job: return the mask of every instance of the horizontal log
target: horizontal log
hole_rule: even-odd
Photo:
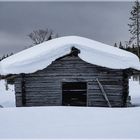
[[[56,86],[52,84],[53,85],[47,85],[46,83],[46,87],[44,84],[32,84],[28,85],[28,84],[24,86],[27,88],[31,88],[36,89],[37,88],[44,89],[48,89],[52,90],[50,89],[60,90],[61,88],[61,86],[56,85]]]
[[[57,101],[47,101],[49,102],[45,101],[37,101],[39,100],[35,101],[28,101],[27,99],[26,104],[27,105],[31,104],[29,105],[34,104],[38,105],[37,106],[42,104],[42,105],[46,106],[51,105],[56,105],[54,104],[58,105],[61,105],[60,101],[55,100]]]
[[[101,101],[99,102],[104,101],[106,101],[104,97],[102,96],[91,96],[93,97],[89,97],[88,101],[95,101],[93,102],[97,101]],[[110,101],[114,102],[112,101],[117,102],[122,102],[122,98],[118,96],[113,96],[115,97],[111,96],[107,96],[109,101],[112,102]]]
[[[56,76],[48,76],[50,75],[44,76],[46,75],[38,76],[30,76],[26,77],[25,81],[26,80],[28,82],[39,82],[37,81],[41,82],[45,82],[47,83],[52,82],[56,82],[53,80],[61,81],[65,78],[66,79],[67,77],[69,81],[70,78],[70,80],[74,80],[78,78],[74,76],[70,74],[71,75],[63,76],[59,75],[55,77]],[[103,77],[102,75],[100,79],[98,75],[99,80],[103,83],[103,84],[108,82],[108,83],[112,82],[119,83],[119,82],[123,83],[123,81],[124,81],[122,77],[118,78],[120,77],[114,77],[116,78],[112,77],[111,78],[107,77]],[[93,82],[97,83],[96,82],[96,80],[97,76],[93,77],[95,76],[91,77],[93,76],[91,75],[87,76],[82,76],[78,77],[79,81],[81,78],[81,80],[85,80],[84,79],[92,83]],[[21,79],[20,79],[16,81],[16,83],[20,83]]]
[[[33,82],[27,82],[29,83],[25,82],[25,87],[47,87],[45,88],[49,87],[47,88],[52,87],[52,88],[57,87],[55,88],[61,87],[61,83],[40,83],[38,82],[39,83],[36,82],[31,83]],[[20,88],[21,86],[21,84],[17,84],[16,87],[16,88]]]
[[[26,98],[26,102],[43,102],[41,103],[45,102],[43,103],[54,102],[60,102],[60,99],[58,98]]]
[[[112,88],[114,89],[110,88],[106,88],[105,91],[111,93],[109,92],[113,93],[117,93],[120,92],[118,93],[123,92],[123,88]],[[94,93],[100,93],[101,91],[101,89],[100,88],[96,88],[88,87],[87,91],[90,93],[92,93],[94,90]]]
[[[110,96],[108,95],[113,96],[122,96],[123,93],[121,92],[116,92],[116,93],[109,91],[111,92],[106,92],[107,95]],[[94,92],[88,92],[88,96],[93,96],[91,95],[95,96],[102,95],[102,94],[101,90],[100,92],[96,92],[92,91]]]
[[[78,70],[76,71],[71,71],[73,70],[68,71],[66,68],[66,71],[62,70],[63,71],[56,71],[55,69],[55,72],[52,72],[52,71],[49,73],[50,72],[46,73],[48,72],[41,74],[43,73],[34,74],[25,76],[27,77],[25,78],[32,77],[45,77],[43,78],[47,77],[51,77],[49,76],[53,77],[57,76],[59,78],[63,77],[62,78],[65,76],[66,77],[70,77],[72,78],[77,77],[81,77],[79,76],[84,77],[89,77],[91,76],[93,78],[97,78],[95,77],[107,79],[109,78],[116,79],[122,79],[123,76],[120,74],[121,75],[117,74],[113,73],[114,74],[109,74],[95,73],[92,71],[90,72],[86,70],[86,72],[82,72]]]
[[[90,94],[88,92],[87,96],[90,98],[99,97],[103,97],[103,95],[100,91],[100,93],[96,93]],[[122,94],[118,93],[120,94],[109,93],[107,93],[105,94],[109,97],[113,97],[122,98]]]
[[[55,92],[62,93],[62,91],[61,87],[55,87],[57,88],[53,87],[45,87],[38,86],[34,87],[26,87],[25,90],[27,92]],[[114,87],[115,88],[111,87],[106,87],[104,88],[106,93],[111,93],[118,94],[116,93],[122,94],[124,90],[125,89],[121,88],[116,87],[118,88]],[[99,87],[96,87],[90,88],[88,86],[87,93],[92,94],[101,93],[101,91]],[[21,92],[21,87],[17,88],[16,89],[17,94]]]
[[[112,79],[114,80],[108,79],[101,79],[100,82],[102,85],[121,85],[122,87],[123,83],[123,80],[116,79],[118,80]],[[89,82],[88,85],[99,85],[96,83],[98,82],[94,80],[93,82]]]
[[[27,95],[26,96],[26,100],[27,98],[30,99],[38,99],[42,98],[47,99],[53,98],[54,99],[60,99],[61,97],[61,95],[59,94],[38,94],[32,95],[34,94],[29,94]]]
[[[48,84],[55,83],[59,84],[57,83],[67,82],[65,81],[69,82],[73,81],[74,82],[80,82],[78,81],[84,82],[88,82],[88,86],[89,85],[97,84],[96,79],[96,77],[87,77],[79,76],[81,77],[69,76],[71,77],[66,76],[66,77],[64,76],[60,77],[59,75],[58,77],[56,76],[52,77],[35,77],[29,78],[31,77],[26,78],[25,80],[27,84],[30,83],[46,83]],[[99,78],[99,79],[102,84],[111,85],[115,85],[115,83],[119,85],[121,85],[123,81],[122,82],[122,78],[117,78],[119,77],[113,78],[106,78],[103,77]],[[17,84],[21,84],[21,83],[20,79],[19,81],[16,81],[15,86],[15,87],[19,85]]]
[[[40,94],[44,95],[49,94],[47,95],[52,94],[58,94],[62,95],[62,91],[52,91],[54,90],[50,91],[49,90],[47,91],[42,91],[44,90],[40,91],[38,91],[34,90],[36,91],[31,90],[30,91],[26,91],[26,94],[36,95],[40,95]],[[116,93],[109,91],[111,92],[106,92],[107,95],[110,96],[108,95],[113,96],[122,96],[123,93],[121,92],[116,92]],[[87,92],[88,97],[89,96],[93,96],[91,95],[95,96],[102,95],[101,91],[97,92],[93,91],[91,92]],[[16,95],[17,96],[21,96],[22,93],[21,92],[17,92]]]
[[[103,85],[104,90],[109,90],[107,89],[112,90],[121,90],[123,87],[119,85]],[[88,85],[88,89],[94,89],[92,90],[96,89],[100,89],[98,85]]]
[[[63,82],[44,82],[46,81],[42,82],[43,81],[39,82],[34,81],[36,82],[32,82],[26,81],[25,84],[26,87],[31,87],[29,86],[34,87],[40,87],[38,86],[43,87],[61,87],[61,86]],[[110,87],[115,88],[113,87],[118,87],[122,88],[123,86],[128,87],[128,84],[124,85],[125,84],[121,85],[123,84],[112,84],[111,81],[109,85],[109,81],[107,84],[101,84],[105,87]],[[88,88],[91,89],[98,86],[97,82],[93,82],[91,83],[87,83]],[[16,84],[15,88],[21,87],[21,86],[20,82],[19,84]],[[82,80],[81,82],[83,82]]]
[[[70,67],[68,66],[73,67],[75,67],[80,66],[86,68],[94,68],[96,70],[103,70],[109,72],[109,71],[112,72],[112,71],[115,72],[122,72],[122,70],[115,69],[111,69],[99,66],[91,64],[86,62],[86,64],[84,61],[84,63],[80,61],[72,60],[68,60],[64,61],[60,61],[56,63],[54,63],[48,66],[45,70],[49,69],[55,67],[53,68],[59,67],[57,68],[66,67]]]
[[[48,103],[50,104],[39,103],[33,102],[35,103],[26,103],[26,107],[30,107],[34,106],[38,107],[39,106],[60,106],[62,104],[58,103]]]
[[[88,106],[95,107],[108,107],[108,105],[106,104],[91,104]],[[119,108],[117,107],[122,107],[122,104],[112,104],[111,106],[115,108],[115,107]]]
[[[104,106],[108,107],[107,102],[103,101],[105,102],[97,101],[89,101],[89,104],[87,105],[92,106],[103,106],[104,108]],[[110,104],[111,102],[112,107],[114,106],[118,107],[116,106],[122,106],[122,102],[112,102],[111,100]]]
[[[44,87],[45,88],[36,87],[34,88],[26,88],[25,91],[28,92],[38,92],[36,93],[40,92],[44,93],[42,92],[49,93],[62,93],[62,89],[60,88],[51,88],[53,87],[48,88]],[[111,88],[109,89],[105,89],[105,92],[108,94],[122,94],[124,90],[125,89],[115,88]],[[89,94],[100,94],[101,92],[102,91],[98,88],[93,88],[95,89],[88,89],[87,92]],[[19,94],[21,93],[21,88],[16,88],[16,93]]]
[[[62,92],[61,88],[49,87],[45,88],[47,87],[26,87],[25,90],[25,92]],[[22,92],[20,87],[18,88],[16,88],[16,92]]]
[[[94,69],[93,68],[89,68],[85,67],[87,68],[83,68],[79,66],[78,67],[78,68],[67,67],[63,68],[64,67],[60,68],[57,67],[52,69],[47,69],[46,71],[42,71],[39,73],[32,74],[32,75],[45,74],[53,74],[54,72],[54,74],[58,73],[63,74],[61,73],[66,72],[67,74],[71,74],[69,73],[74,74],[74,73],[85,74],[85,75],[88,74],[86,75],[92,74],[97,75],[95,74],[105,75],[109,75],[110,76],[116,74],[117,76],[121,76],[124,75],[120,72],[109,72],[111,73],[103,71],[102,72]]]

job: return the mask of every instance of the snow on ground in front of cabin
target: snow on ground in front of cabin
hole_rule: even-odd
[[[0,138],[61,138],[117,138],[140,138],[140,134],[139,130],[140,126],[140,107],[126,108],[106,108],[86,107],[30,107],[26,108],[0,108]]]
[[[18,108],[14,108],[15,104],[14,87],[10,85],[8,91],[5,90],[5,82],[3,79],[0,83],[0,104],[8,108],[0,108],[0,139],[5,138],[61,138],[59,139],[66,138],[139,138],[140,140],[140,135],[139,131],[140,125],[140,107],[120,108],[111,108],[79,107],[38,107]],[[129,84],[130,88],[130,94],[132,99],[132,103],[138,105],[140,102],[140,96],[139,92],[140,90],[140,86],[138,82],[131,79]]]
[[[4,107],[15,107],[15,94],[14,85],[8,85],[8,90],[6,90],[6,81],[4,80],[0,80],[0,105]]]
[[[129,81],[129,93],[131,97],[131,103],[136,106],[140,106],[140,81],[135,81],[131,78]]]

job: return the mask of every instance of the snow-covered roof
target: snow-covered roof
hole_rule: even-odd
[[[81,51],[80,52],[79,57],[83,60],[89,63],[109,68],[116,69],[121,69],[132,68],[138,70],[140,70],[140,65],[139,60],[137,56],[129,52],[110,46],[93,40],[82,37],[76,36],[66,36],[47,41],[45,42],[30,48],[22,51],[5,59],[0,62],[0,74],[3,75],[11,74],[28,73],[32,73],[38,70],[41,70],[45,68],[58,58],[70,53],[72,45],[73,46]]]

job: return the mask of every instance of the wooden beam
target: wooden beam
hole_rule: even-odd
[[[21,74],[21,78],[22,78],[21,82],[21,86],[22,98],[22,105],[25,106],[26,106],[26,96],[25,83],[25,74]]]
[[[129,95],[129,87],[128,74],[127,70],[123,70],[123,107],[127,107],[127,99]]]
[[[103,95],[109,107],[112,107],[106,93],[102,85],[98,79],[97,77],[96,80],[98,84]]]

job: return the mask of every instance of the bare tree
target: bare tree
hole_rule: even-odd
[[[51,40],[51,39],[59,37],[58,36],[58,34],[54,34],[52,30],[47,29],[43,30],[44,29],[38,29],[40,30],[35,30],[28,35],[31,40],[32,40],[34,45],[40,44],[41,43],[45,41]]]

